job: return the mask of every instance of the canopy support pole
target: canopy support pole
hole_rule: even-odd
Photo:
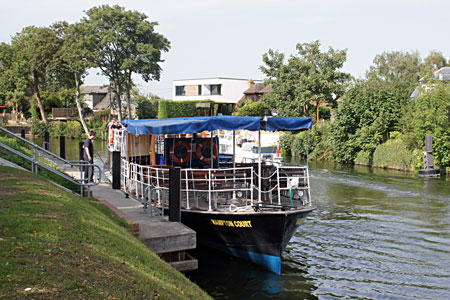
[[[261,181],[262,172],[261,171],[262,167],[261,162],[261,130],[259,130],[258,133],[258,203],[260,203],[262,202],[261,195],[262,186],[261,185],[262,182]]]

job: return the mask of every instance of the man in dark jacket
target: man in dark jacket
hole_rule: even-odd
[[[83,157],[84,161],[88,162],[89,165],[84,168],[84,179],[88,179],[90,183],[91,182],[93,181],[93,177],[94,173],[93,163],[94,147],[93,142],[96,138],[96,132],[94,131],[90,131],[90,135],[89,136],[85,141],[83,146],[84,150],[83,153]]]

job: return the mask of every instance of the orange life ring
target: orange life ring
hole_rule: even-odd
[[[170,146],[170,158],[175,162],[179,163],[183,163],[189,160],[190,159],[191,149],[190,145],[188,143],[179,140]],[[181,157],[176,154],[180,154],[180,151],[184,151],[185,149],[186,153],[181,152]],[[179,150],[179,147],[184,147],[184,149]]]
[[[210,151],[209,149],[210,154],[209,158],[203,155],[203,150],[205,146],[209,146],[210,149],[211,149],[211,141],[209,140],[205,140],[197,144],[196,149],[196,154],[198,159],[203,162],[211,162],[211,150]],[[216,159],[218,155],[218,151],[217,144],[214,144],[212,156],[213,161],[214,160]]]

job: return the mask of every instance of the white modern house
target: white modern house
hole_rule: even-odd
[[[211,100],[222,103],[237,103],[242,97],[244,91],[248,89],[249,81],[248,79],[227,78],[218,77],[214,78],[189,79],[179,80],[173,80],[173,101],[198,100]]]

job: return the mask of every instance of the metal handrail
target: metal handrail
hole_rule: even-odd
[[[2,143],[0,143],[1,147],[31,162],[32,166],[32,172],[37,174],[38,167],[44,168],[48,171],[65,179],[79,186],[81,190],[81,194],[83,197],[83,190],[86,186],[88,190],[88,195],[90,195],[90,187],[94,186],[99,184],[101,179],[101,170],[99,166],[87,163],[86,161],[71,161],[64,159],[53,153],[23,138],[0,126],[0,130],[25,143],[32,147],[31,152],[31,157],[21,152]],[[39,162],[38,157],[36,150],[39,150],[65,163],[72,167],[78,167],[80,168],[89,166],[90,167],[97,168],[100,176],[99,182],[93,181],[91,183],[89,179],[87,183],[85,183],[85,178],[81,178],[80,181],[69,176],[68,175]]]

